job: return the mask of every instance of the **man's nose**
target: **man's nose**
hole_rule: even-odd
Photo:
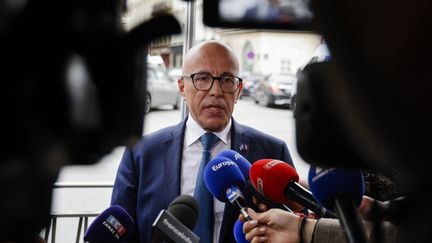
[[[210,96],[211,95],[220,96],[222,95],[222,91],[220,85],[220,78],[214,78],[213,84],[209,91]]]

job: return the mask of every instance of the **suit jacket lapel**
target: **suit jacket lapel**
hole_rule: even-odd
[[[233,121],[233,125],[231,137],[231,149],[236,151],[242,155],[244,157],[251,163],[255,162],[258,159],[263,159],[259,157],[262,154],[258,151],[261,151],[261,148],[257,148],[257,143],[254,142],[248,135],[247,128],[244,126],[234,121],[234,118]]]
[[[165,194],[164,198],[166,198],[168,204],[172,202],[176,197],[180,195],[181,179],[181,170],[182,152],[184,137],[185,125],[187,119],[185,119],[175,127],[173,131],[163,140],[163,145],[166,149],[164,151],[163,158],[164,172],[166,180],[166,189],[161,193]]]
[[[231,132],[231,149],[236,151],[246,158],[248,158],[249,153],[250,141],[249,137],[245,135],[244,127],[243,126],[239,124],[233,119],[233,124]]]

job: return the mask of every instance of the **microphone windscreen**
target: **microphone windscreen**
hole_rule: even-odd
[[[134,226],[134,222],[132,218],[125,209],[117,205],[113,205],[102,212],[92,223],[87,230],[84,236],[84,240],[93,243],[100,243],[123,242],[129,238],[133,230]]]
[[[289,200],[285,196],[284,192],[286,187],[290,181],[298,182],[299,177],[295,169],[291,166],[285,162],[279,160],[269,159],[261,159],[252,164],[250,171],[250,179],[256,189],[266,197],[277,203],[289,203]]]
[[[244,177],[236,163],[226,158],[222,157],[216,157],[208,163],[205,169],[204,174],[204,180],[208,190],[217,199],[222,202],[227,202],[228,200],[226,195],[226,191],[233,186],[243,189],[245,185],[245,181]]]
[[[194,228],[198,218],[199,212],[198,208],[198,204],[195,198],[189,195],[184,194],[179,196],[171,202],[167,210],[169,212],[176,218],[184,225],[188,228],[192,230]]]
[[[340,195],[348,195],[354,202],[357,207],[360,205],[364,192],[364,179],[360,170],[353,169],[331,168],[323,168],[311,166],[309,171],[308,178],[309,186],[312,193],[316,200],[325,207],[333,211],[334,199]]]
[[[249,178],[249,173],[251,166],[251,164],[247,159],[237,152],[233,150],[223,150],[216,155],[216,157],[223,157],[227,158],[236,163],[245,178]]]
[[[234,235],[234,237],[237,243],[248,243],[250,242],[246,240],[245,235],[243,232],[243,222],[238,219],[237,220],[235,223],[233,231]]]

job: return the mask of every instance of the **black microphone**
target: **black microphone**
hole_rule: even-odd
[[[167,210],[162,210],[154,222],[152,228],[153,228],[152,243],[169,242],[182,243],[180,242],[191,243],[197,243],[200,241],[199,237],[192,232],[198,218],[198,205],[194,197],[187,195],[181,195],[172,201]]]
[[[258,191],[262,193],[267,197],[276,202],[282,203],[290,205],[294,201],[312,211],[321,217],[336,218],[336,214],[328,210],[317,202],[312,193],[297,183],[299,177],[294,168],[285,162],[279,160],[269,159],[263,159],[255,162],[252,166],[250,172],[250,177],[252,182]]]
[[[310,187],[313,194],[321,204],[330,209],[333,209],[337,214],[345,234],[347,241],[351,243],[362,243],[366,242],[366,237],[363,225],[357,212],[357,208],[360,204],[364,194],[364,179],[360,170],[354,170],[335,168],[325,169],[311,166],[308,178]]]

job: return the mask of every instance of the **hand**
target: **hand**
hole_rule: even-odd
[[[261,212],[267,211],[269,208],[270,207],[266,204],[262,203],[259,199],[254,196],[252,197],[254,205],[256,205]]]
[[[243,231],[245,234],[246,239],[253,243],[261,242],[282,243],[297,243],[299,240],[298,227],[299,229],[300,216],[278,209],[271,209],[265,212],[261,213],[257,213],[251,209],[248,209],[248,212],[252,220],[245,222],[243,226]],[[240,216],[240,220],[243,220],[242,216]]]

